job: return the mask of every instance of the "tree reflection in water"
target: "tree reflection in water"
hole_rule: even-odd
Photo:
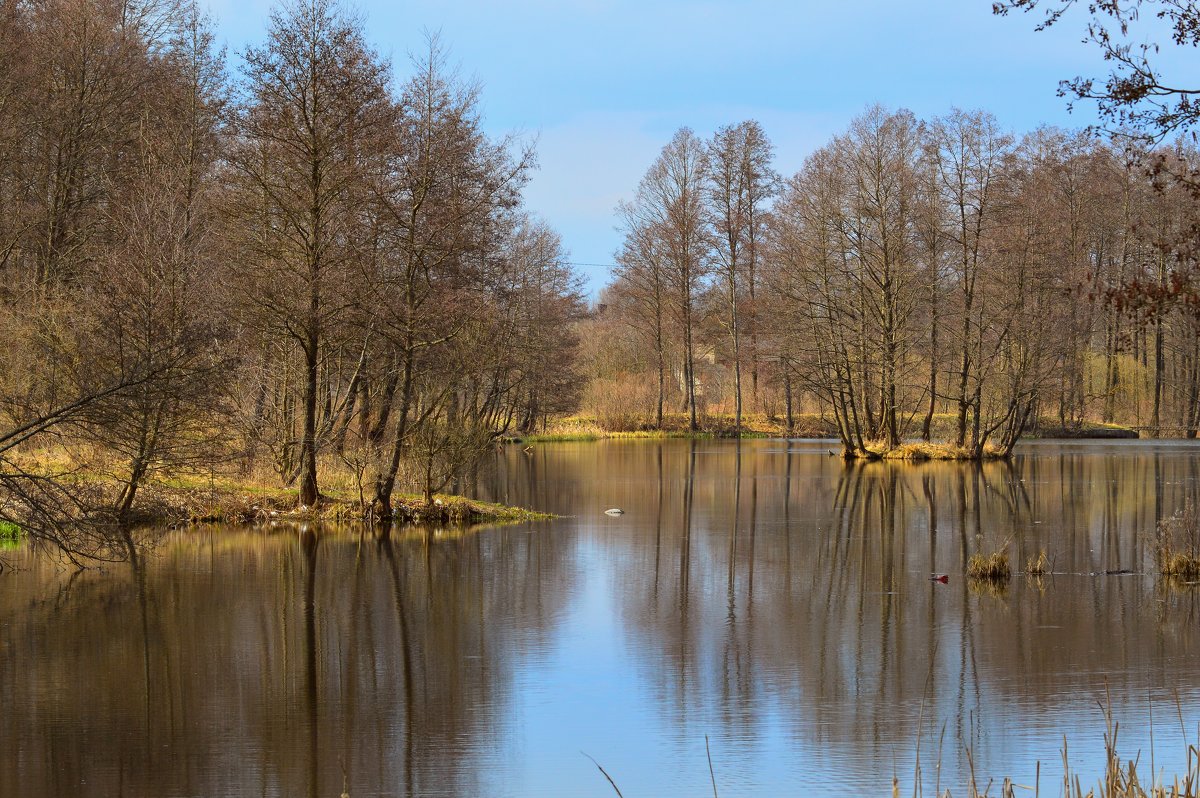
[[[692,795],[707,783],[703,736],[710,734],[718,780],[738,794],[859,790],[884,794],[895,766],[911,775],[918,721],[928,742],[946,728],[942,784],[959,785],[969,744],[978,770],[994,776],[1031,774],[1035,758],[1055,763],[1064,729],[1085,773],[1103,770],[1102,720],[1093,703],[1107,679],[1124,717],[1122,740],[1145,750],[1146,691],[1165,703],[1178,688],[1188,723],[1197,715],[1196,593],[1162,588],[1154,577],[1153,528],[1199,492],[1195,449],[1180,445],[1031,445],[1011,464],[845,464],[818,445],[772,441],[668,441],[538,445],[531,454],[508,450],[478,484],[479,497],[533,506],[568,516],[554,522],[465,533],[401,530],[389,540],[305,530],[201,530],[172,533],[124,570],[71,573],[28,551],[0,585],[0,794],[78,795],[217,794],[350,795],[607,794],[577,750],[587,748],[631,795]],[[971,592],[961,578],[967,556],[1006,543],[1015,565],[1045,547],[1057,573],[1037,582],[1018,575],[1004,593]],[[923,773],[932,780],[937,745],[925,743]],[[614,504],[627,510],[619,520],[602,515]],[[1158,766],[1172,765],[1160,742]],[[1103,576],[1121,568],[1143,575]]]

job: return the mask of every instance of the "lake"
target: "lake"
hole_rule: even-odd
[[[0,795],[41,796],[501,796],[613,796],[599,763],[627,798],[710,795],[709,758],[721,796],[891,795],[893,774],[911,795],[919,747],[924,794],[939,785],[961,796],[972,765],[981,786],[1008,775],[1025,784],[1059,794],[1064,734],[1070,763],[1091,783],[1104,773],[1104,704],[1111,702],[1124,759],[1140,754],[1143,779],[1155,769],[1184,770],[1184,734],[1195,743],[1200,716],[1199,593],[1156,576],[1154,529],[1200,493],[1200,446],[1189,442],[1030,442],[1010,463],[844,464],[824,442],[671,440],[541,444],[506,447],[478,480],[477,497],[555,512],[560,520],[476,531],[401,531],[385,544],[355,533],[207,528],[166,533],[136,569],[125,563],[77,573],[30,551],[6,552],[13,568],[0,575]],[[965,558],[1006,543],[1016,568],[1045,548],[1055,573],[1040,579],[1016,574],[1005,591],[965,583]]]

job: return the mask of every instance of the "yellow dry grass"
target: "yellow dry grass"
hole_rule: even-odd
[[[983,581],[1004,582],[1010,579],[1012,573],[1006,544],[999,549],[989,554],[977,553],[970,557],[967,567],[967,575],[970,579]]]
[[[1169,518],[1161,519],[1158,528],[1158,554],[1160,571],[1162,575],[1181,582],[1191,582],[1200,581],[1200,518],[1193,503],[1189,501],[1182,511]]]
[[[1030,576],[1042,576],[1048,572],[1049,564],[1047,553],[1045,549],[1041,549],[1036,556],[1030,556],[1027,560],[1025,569],[1025,573]]]

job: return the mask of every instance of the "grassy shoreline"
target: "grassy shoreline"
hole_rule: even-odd
[[[144,490],[145,500],[135,519],[137,523],[176,526],[210,523],[245,525],[276,521],[315,521],[335,523],[363,523],[365,519],[359,499],[323,492],[320,504],[314,507],[298,506],[296,490],[264,488],[253,484],[225,486],[218,488],[186,488],[161,485],[147,486]],[[517,523],[553,519],[552,514],[446,494],[436,494],[432,505],[426,505],[420,494],[393,494],[394,521],[399,524],[459,524],[464,525]]]
[[[274,474],[247,474],[185,472],[161,476],[140,484],[130,515],[125,519],[127,525],[178,527],[203,523],[250,525],[278,521],[298,521],[340,523],[362,523],[372,521],[365,511],[371,495],[363,493],[357,480],[345,469],[325,467],[320,471],[321,499],[315,507],[299,506],[297,488],[281,486]],[[435,494],[429,506],[420,494],[396,492],[392,497],[395,524],[445,524],[468,525],[517,523],[552,519],[555,515],[448,494]],[[51,449],[23,453],[20,465],[30,473],[51,475],[84,491],[98,518],[103,520],[105,507],[112,507],[120,482],[112,475],[121,473],[117,464],[98,460],[76,463],[65,450]]]
[[[707,439],[737,437],[733,416],[726,414],[709,414],[699,420],[700,430],[689,430],[688,418],[680,413],[664,416],[662,428],[655,428],[650,421],[627,428],[612,428],[591,415],[570,416],[551,423],[541,432],[524,434],[516,433],[503,437],[504,442],[521,444],[615,440]],[[798,414],[793,417],[793,427],[789,430],[783,420],[770,418],[763,414],[746,414],[742,421],[741,438],[798,438],[831,439],[838,437],[834,421],[815,414]],[[918,442],[904,444],[888,452],[875,445],[869,447],[875,453],[863,455],[862,459],[921,460],[951,460],[994,459],[1000,455],[985,453],[980,459],[967,450],[943,444]],[[1137,439],[1139,434],[1135,430],[1115,425],[1087,422],[1077,428],[1063,428],[1045,419],[1040,426],[1026,433],[1026,439]],[[955,418],[946,413],[934,417],[930,436],[935,440],[952,439]]]
[[[884,444],[867,444],[865,452],[856,452],[845,455],[846,459],[851,460],[877,461],[882,460],[910,462],[949,461],[959,462],[970,461],[986,461],[1006,459],[1006,455],[1000,451],[989,446],[985,447],[983,451],[978,453],[972,450],[947,444],[919,442],[906,442],[894,448],[889,448]]]

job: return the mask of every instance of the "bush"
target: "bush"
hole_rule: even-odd
[[[597,379],[588,384],[583,400],[583,408],[593,414],[597,425],[606,432],[631,431],[648,428],[654,424],[657,398],[657,376],[653,374],[627,374],[613,378]]]

